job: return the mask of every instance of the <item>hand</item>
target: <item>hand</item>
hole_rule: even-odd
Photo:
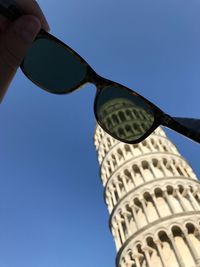
[[[35,38],[41,27],[47,31],[49,31],[49,27],[47,22],[39,6],[36,1],[32,0],[16,0],[17,4],[24,13],[25,15],[13,22],[8,21],[5,17],[0,16],[0,102],[2,101],[6,91],[9,85],[22,61],[28,49]]]

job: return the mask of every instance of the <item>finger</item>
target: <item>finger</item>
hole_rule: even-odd
[[[10,21],[8,21],[8,19],[2,16],[0,16],[0,33],[1,33],[7,28],[10,23]]]
[[[49,31],[50,29],[49,25],[38,3],[34,0],[16,0],[17,5],[23,10],[25,14],[30,14],[34,15],[40,19],[42,27],[44,30]]]
[[[7,31],[3,33],[0,37],[0,102],[1,102],[8,86],[10,82],[15,74],[17,69],[20,65],[28,49],[31,45],[36,36],[40,30],[41,26],[39,19],[31,15],[26,15],[21,17],[17,20],[9,25]]]

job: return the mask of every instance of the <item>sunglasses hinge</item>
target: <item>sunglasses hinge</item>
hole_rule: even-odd
[[[164,114],[163,118],[162,119],[162,124],[167,126],[168,125],[174,121],[172,117],[167,114]]]

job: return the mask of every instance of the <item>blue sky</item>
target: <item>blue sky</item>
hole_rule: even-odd
[[[93,104],[95,89],[93,85],[88,85],[71,95],[57,96],[46,93],[35,86],[19,70],[0,108],[0,178],[0,267],[110,267],[115,265],[115,252],[114,243],[108,228],[108,214],[103,198],[103,190],[99,176],[99,172],[93,140],[95,121],[93,113]],[[180,0],[122,0],[101,0],[53,1],[39,0],[50,24],[52,33],[76,50],[101,75],[121,83],[145,96],[171,115],[200,118],[199,100],[200,96],[200,15],[200,2],[196,0],[192,1]],[[183,155],[191,164],[198,176],[200,176],[200,167],[199,163],[200,145],[174,132],[167,131],[168,135],[177,146]]]

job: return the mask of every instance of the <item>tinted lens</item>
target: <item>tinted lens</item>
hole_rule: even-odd
[[[61,93],[68,92],[74,87],[78,86],[83,80],[85,78],[87,69],[84,63],[82,63],[78,57],[72,53],[71,53],[69,49],[53,40],[42,38],[37,38],[34,42],[28,52],[24,60],[23,65],[23,69],[26,74],[31,80],[40,86],[49,91],[55,93]]]
[[[114,137],[124,142],[135,142],[145,134],[152,126],[154,122],[154,116],[153,112],[147,103],[140,97],[119,86],[108,86],[102,90],[98,95],[96,101],[96,113],[97,119],[105,130]]]

